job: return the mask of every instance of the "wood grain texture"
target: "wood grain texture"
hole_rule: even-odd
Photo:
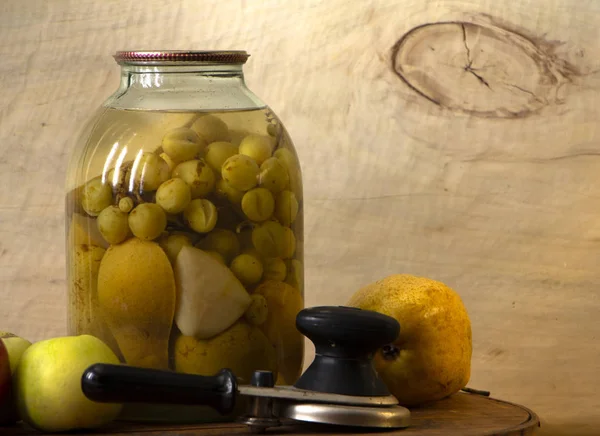
[[[407,428],[374,433],[395,436],[526,436],[539,434],[539,420],[535,413],[521,406],[477,395],[460,393],[425,407],[411,410],[411,424]],[[202,436],[245,434],[252,434],[247,426],[227,423],[198,425],[174,426],[155,425],[151,426],[122,423],[116,423],[112,426],[102,430],[102,434],[130,436],[169,436],[173,435]],[[265,434],[289,434],[299,436],[307,436],[311,434],[319,434],[325,436],[341,435],[354,436],[373,434],[372,430],[361,431],[355,428],[315,425],[290,421],[281,427],[269,429]],[[37,434],[24,426],[14,426],[10,428],[0,429],[7,436],[23,436]],[[93,436],[99,432],[79,433],[77,434]]]
[[[0,12],[0,327],[36,340],[65,333],[65,300],[63,214],[63,173],[78,130],[117,85],[118,69],[111,56],[117,49],[201,49],[240,48],[253,54],[246,68],[247,84],[279,114],[295,141],[304,171],[307,305],[344,303],[357,288],[389,274],[403,272],[433,277],[450,285],[460,293],[472,317],[474,337],[472,387],[490,390],[494,396],[529,406],[540,415],[546,435],[597,434],[600,380],[599,272],[600,256],[600,149],[596,127],[600,117],[600,4],[592,0],[527,0],[518,2],[481,0],[275,1],[221,0],[128,1],[2,0]],[[420,38],[410,47],[394,52],[406,35]],[[466,23],[446,27],[437,23]]]

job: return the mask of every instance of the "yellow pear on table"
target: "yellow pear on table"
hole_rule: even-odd
[[[460,297],[453,289],[438,281],[406,274],[390,276],[361,288],[349,299],[348,306],[375,311],[395,318],[400,324],[400,334],[395,342],[386,346],[377,352],[374,358],[374,365],[380,376],[394,396],[405,406],[415,406],[444,398],[457,392],[466,386],[470,378],[472,349],[472,336],[470,320],[466,309]]]
[[[123,405],[111,403],[97,403],[86,398],[81,389],[81,378],[85,370],[94,363],[119,364],[118,359],[111,349],[98,338],[88,335],[60,337],[44,340],[35,343],[26,349],[22,356],[13,379],[13,387],[15,399],[20,416],[29,425],[43,432],[55,432],[100,427],[114,420],[120,413]]]
[[[174,274],[168,258],[158,243],[132,238],[122,243],[110,246],[102,258],[98,273],[98,305],[117,343],[126,363],[130,365],[160,369],[168,369],[168,346],[175,309],[176,297]]]

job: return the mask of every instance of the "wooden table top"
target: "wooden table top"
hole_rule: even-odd
[[[450,397],[425,407],[411,409],[411,425],[404,429],[380,432],[376,434],[407,436],[513,436],[533,435],[540,426],[540,421],[535,413],[523,406],[475,394],[461,392]],[[203,436],[252,434],[247,426],[231,423],[224,423],[189,425],[141,425],[125,423],[116,423],[111,427],[100,431],[76,434],[80,436],[104,434],[135,436]],[[304,435],[318,434],[323,436],[343,434],[350,436],[373,434],[373,432],[362,432],[358,430],[327,426],[320,426],[305,424],[268,429],[266,434],[273,435],[281,434]],[[21,436],[39,434],[20,425],[7,428],[0,428],[0,433],[4,436]]]

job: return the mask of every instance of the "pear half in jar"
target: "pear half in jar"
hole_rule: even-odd
[[[177,296],[177,303],[175,315],[175,322],[179,330],[186,336],[192,336],[198,339],[208,339],[221,333],[234,324],[244,313],[251,303],[251,298],[243,286],[231,271],[209,254],[198,248],[187,246],[183,246],[177,256],[174,267]]]
[[[127,364],[158,369],[168,369],[168,345],[175,308],[175,285],[173,271],[168,258],[158,243],[137,238],[132,238],[124,242],[110,247],[103,256],[98,273],[98,302],[106,321],[116,340]]]

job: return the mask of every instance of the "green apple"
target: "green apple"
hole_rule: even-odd
[[[13,401],[11,375],[14,375],[18,363],[22,354],[32,343],[11,333],[0,331],[0,424],[13,424],[19,420],[16,408]]]
[[[99,339],[90,335],[79,335],[54,338],[37,342],[26,349],[21,358],[13,380],[17,407],[21,417],[27,424],[41,431],[54,432],[101,427],[115,419],[122,409],[122,404],[99,403],[89,400],[83,393],[81,387],[81,379],[84,372],[89,366],[95,363],[119,364],[119,360],[111,349]]]
[[[0,340],[0,426],[14,423],[16,419],[12,397],[12,388],[10,366],[8,353],[4,345]]]
[[[11,374],[15,373],[18,363],[24,351],[30,346],[31,346],[31,342],[27,340],[8,332],[0,331],[0,341],[3,342],[8,352],[9,357]]]

